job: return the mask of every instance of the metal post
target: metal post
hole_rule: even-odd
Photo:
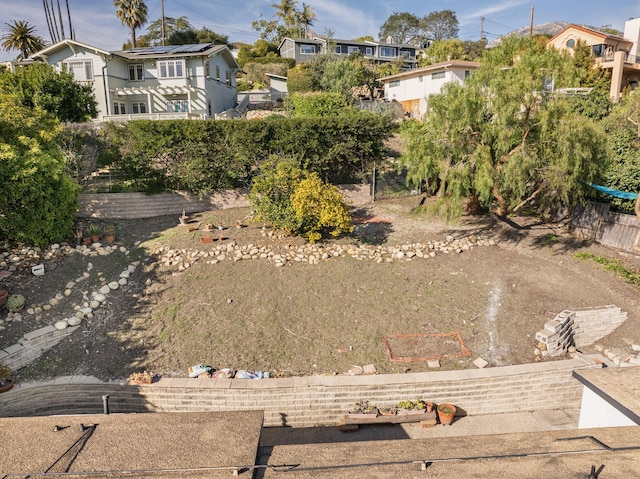
[[[109,415],[110,414],[109,407],[109,395],[104,395],[102,396],[103,406],[103,411],[105,415]]]

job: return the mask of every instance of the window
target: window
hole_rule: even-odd
[[[341,51],[341,47],[342,46],[339,45],[335,46],[335,53],[339,54],[343,53]]]
[[[348,52],[349,54],[356,53],[360,52],[360,51],[359,47],[355,46],[348,46]]]
[[[418,82],[421,83],[423,82],[423,76],[421,75],[419,76],[418,77]]]
[[[366,47],[366,55],[373,55],[373,48],[371,47]]]
[[[407,50],[401,50],[400,52],[400,56],[407,60],[410,60],[411,56],[411,52]]]
[[[73,78],[77,81],[90,81],[94,79],[93,73],[92,62],[89,60],[84,60],[82,61],[74,61],[66,62],[65,65],[68,72],[72,74]]]
[[[232,81],[231,74],[231,73],[228,69],[226,72],[226,84],[227,86],[231,86],[231,79]]]
[[[167,112],[188,112],[189,110],[188,100],[170,100],[166,102]]]
[[[132,102],[131,105],[131,109],[133,114],[139,114],[137,113],[143,114],[147,113],[146,104],[145,102]]]
[[[113,114],[115,115],[122,114],[126,114],[126,107],[125,103],[116,101],[114,101],[113,106]]]
[[[431,75],[431,78],[434,79],[440,79],[445,78],[445,72],[443,71],[439,72],[436,72]]]
[[[176,78],[184,76],[184,60],[170,60],[166,61],[158,61],[159,74],[159,78]]]
[[[576,43],[574,39],[569,39],[566,43],[566,47],[569,49],[573,49],[574,48]]]
[[[206,78],[210,77],[210,62],[208,61],[206,62],[205,63],[205,76]]]
[[[300,53],[303,54],[314,55],[315,53],[315,45],[305,44],[301,44],[300,47]]]
[[[128,66],[129,76],[129,80],[132,81],[140,81],[144,80],[144,65],[142,64],[129,64]]]
[[[220,68],[217,64],[216,66],[216,80],[219,81],[220,81]]]
[[[465,70],[464,74],[464,78],[465,80],[469,77],[471,73],[470,70]]]
[[[207,104],[207,106],[208,116],[211,117],[212,115],[212,105],[210,99]]]
[[[383,57],[395,57],[396,55],[396,49],[392,47],[380,47],[380,56]]]
[[[390,83],[390,87],[399,87],[400,85],[400,80],[395,80]]]

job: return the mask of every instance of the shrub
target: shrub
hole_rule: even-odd
[[[318,92],[312,92],[308,93],[292,93],[287,98],[287,105],[290,112],[297,117],[317,117],[336,116],[342,113],[355,111],[355,109],[343,94],[338,93]]]
[[[291,234],[298,234],[304,237],[310,242],[314,242],[322,238],[325,231],[334,236],[353,231],[348,209],[341,194],[335,186],[323,183],[317,174],[304,171],[297,164],[296,160],[272,158],[262,166],[262,174],[254,179],[253,186],[250,195],[250,201],[254,209],[256,219],[270,223],[273,227]]]

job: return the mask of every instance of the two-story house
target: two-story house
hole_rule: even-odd
[[[406,69],[415,68],[417,64],[416,53],[416,47],[408,44],[394,44],[369,41],[332,40],[328,41],[320,38],[310,39],[304,39],[285,37],[279,45],[278,50],[281,57],[295,59],[296,63],[305,63],[309,61],[316,55],[323,53],[331,53],[341,56],[347,56],[354,53],[360,53],[366,58],[376,63],[392,62],[400,58],[403,59]]]
[[[638,44],[640,40],[640,19],[630,19],[625,23],[624,36],[620,37],[595,30],[584,26],[570,24],[547,42],[547,47],[552,47],[561,50],[572,51],[580,40],[591,48],[592,55],[598,67],[609,72],[611,77],[610,98],[615,102],[619,101],[623,90],[627,88],[635,89],[640,79],[640,61],[638,57]]]
[[[387,101],[398,101],[402,106],[403,110],[413,118],[421,119],[427,111],[429,95],[440,93],[445,84],[454,82],[461,85],[471,73],[480,67],[480,63],[460,60],[446,61],[384,77],[379,79],[384,84],[384,96]]]
[[[34,59],[44,61],[58,69],[71,72],[77,82],[91,84],[98,107],[98,121],[121,121],[140,119],[213,118],[217,115],[236,106],[236,73],[240,68],[226,45],[201,44],[162,46],[111,52],[72,40],[66,39],[33,55]]]

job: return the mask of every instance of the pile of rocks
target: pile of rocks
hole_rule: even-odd
[[[155,251],[161,263],[168,267],[176,268],[180,271],[190,268],[193,264],[204,261],[208,264],[215,264],[225,260],[239,261],[244,260],[271,260],[275,266],[282,267],[288,264],[299,263],[317,264],[335,257],[350,257],[357,260],[372,260],[378,263],[433,258],[438,254],[453,254],[468,251],[477,246],[492,246],[496,244],[494,239],[472,236],[458,240],[452,236],[447,236],[444,241],[431,241],[424,243],[413,243],[394,246],[339,244],[307,244],[303,246],[268,246],[251,244],[239,245],[234,242],[216,244],[210,251],[181,249],[173,249],[169,247],[162,247]]]
[[[604,355],[608,359],[618,366],[624,367],[633,366],[640,366],[640,343],[631,343],[628,349],[618,348],[606,348],[602,345],[598,344],[595,346],[596,350]]]

